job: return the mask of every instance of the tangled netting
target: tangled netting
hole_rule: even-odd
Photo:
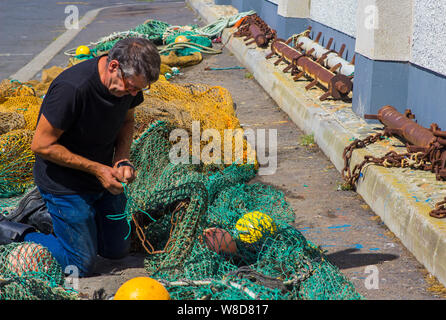
[[[30,147],[37,121],[37,117],[42,99],[38,97],[34,88],[28,84],[23,84],[17,81],[4,80],[0,84],[0,213],[2,208],[11,205],[13,201],[9,198],[20,195],[26,191],[33,183],[32,172],[32,168],[34,161],[34,155]],[[8,201],[3,201],[6,197]]]
[[[255,14],[254,10],[235,14],[231,16],[219,18],[214,22],[203,27],[196,25],[177,26],[161,21],[150,19],[139,25],[129,30],[125,31],[113,32],[112,34],[102,37],[97,42],[91,42],[88,46],[90,49],[90,54],[75,54],[76,48],[68,50],[64,54],[74,57],[70,61],[88,59],[109,51],[117,41],[127,38],[139,37],[151,40],[159,49],[161,55],[167,55],[172,52],[177,56],[188,56],[194,53],[209,53],[213,54],[218,53],[222,51],[213,49],[211,40],[219,36],[225,28],[233,26],[238,20],[248,15]],[[178,36],[183,36],[187,38],[187,41],[176,41]]]
[[[16,243],[0,246],[0,300],[72,300],[77,298],[77,294],[73,291],[64,287],[65,277],[61,267],[46,248],[31,242],[24,242],[22,243]]]
[[[224,129],[240,129],[240,124],[234,113],[232,98],[226,89],[197,84],[172,84],[162,78],[144,93],[145,101],[135,112],[135,138],[131,150],[131,158],[138,170],[138,179],[124,189],[129,202],[123,214],[109,215],[109,219],[127,219],[132,236],[148,254],[144,264],[148,274],[163,283],[174,299],[358,299],[362,298],[338,269],[327,261],[321,251],[292,226],[294,215],[282,192],[261,183],[248,184],[256,174],[257,165],[244,142],[243,162],[232,156],[220,164],[193,162],[192,153],[188,153],[188,163],[173,163],[170,157],[173,144],[178,142],[170,139],[174,129],[183,129],[190,134],[193,121],[200,123],[199,136],[207,129],[214,128],[217,133],[224,135]],[[72,299],[74,294],[61,288],[62,273],[56,263],[44,263],[46,255],[33,253],[37,249],[27,255],[25,272],[16,272],[7,257],[18,259],[21,253],[14,251],[14,245],[0,248],[3,269],[0,274],[0,299]],[[8,126],[9,131],[0,135],[2,153],[0,189],[8,205],[12,205],[19,196],[13,197],[32,184],[31,168],[33,160],[29,147],[33,132],[25,126],[20,127]],[[22,84],[4,96],[3,102],[12,101]],[[20,108],[10,103],[4,109],[17,115]],[[23,89],[22,95],[29,94],[29,101],[36,98],[29,90]],[[200,141],[200,150],[206,149],[206,142]],[[34,121],[35,117],[28,115],[22,119]],[[234,136],[231,140],[231,151],[235,145]],[[37,108],[29,108],[33,113]]]
[[[172,124],[186,132],[191,139],[189,144],[191,152],[195,157],[200,157],[200,153],[212,143],[214,151],[209,160],[214,159],[226,164],[231,164],[235,162],[256,162],[254,153],[251,147],[242,137],[243,133],[238,119],[235,114],[232,97],[227,89],[219,86],[210,86],[202,84],[174,84],[167,81],[161,76],[159,81],[153,85],[150,90],[145,92],[145,101],[135,109],[136,127],[135,138],[145,131],[152,120],[162,120]],[[200,137],[200,149],[197,153],[192,150],[192,141],[195,129],[195,134]],[[203,138],[207,133],[209,137]]]
[[[33,181],[32,170],[35,159],[31,148],[31,144],[37,122],[40,106],[47,91],[52,81],[64,69],[59,67],[52,67],[43,71],[41,81],[33,80],[23,83],[16,80],[4,80],[0,82],[0,214],[6,213],[12,210],[26,191],[33,187]]]
[[[172,144],[169,140],[169,135],[175,127],[163,121],[157,121],[132,145],[131,158],[138,170],[138,179],[126,188],[128,202],[124,215],[109,216],[113,219],[127,219],[130,228],[134,228],[137,235],[148,255],[144,262],[148,274],[162,283],[174,299],[358,299],[362,299],[354,287],[336,267],[326,260],[321,250],[307,240],[292,224],[294,220],[293,210],[284,198],[283,193],[270,186],[259,183],[247,184],[257,174],[253,164],[235,164],[225,167],[188,164],[174,164],[168,159]]]
[[[148,254],[143,264],[149,275],[162,283],[174,299],[362,299],[353,286],[336,267],[326,260],[324,253],[293,227],[294,213],[281,191],[260,183],[251,183],[258,170],[255,153],[243,137],[240,144],[241,125],[235,114],[231,96],[225,88],[200,84],[172,84],[160,75],[160,80],[144,92],[144,102],[135,109],[135,129],[130,158],[137,168],[137,179],[123,189],[128,200],[125,213],[109,214],[111,220],[125,219],[129,225],[129,236]],[[49,71],[44,72],[42,81],[23,83],[5,80],[0,85],[0,213],[16,204],[27,189],[33,186],[32,173],[34,157],[30,147],[42,98],[52,80],[63,69],[56,69],[53,77]],[[75,299],[76,295],[62,286],[64,277],[60,267],[45,248],[32,243],[23,243],[0,246],[0,299]],[[77,59],[88,58],[109,50],[118,40],[128,37],[144,37],[158,44],[161,54],[193,55],[201,52],[216,53],[210,50],[212,39],[249,12],[222,19],[211,25],[200,28],[196,26],[174,26],[155,20],[149,20],[129,31],[111,34],[90,45],[93,55]],[[179,162],[171,161],[178,149],[172,148],[179,143],[178,129],[190,137],[186,145],[186,157]],[[175,42],[180,34],[190,40],[183,44]],[[202,155],[206,152],[213,161],[204,161]],[[199,138],[198,149],[193,140],[195,133]]]

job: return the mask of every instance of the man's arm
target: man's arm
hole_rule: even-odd
[[[134,169],[129,166],[122,166],[118,168],[117,167],[120,162],[126,161],[130,162],[130,150],[133,139],[133,134],[135,122],[134,117],[134,108],[128,110],[127,114],[122,127],[118,135],[115,147],[115,152],[113,162],[113,167],[120,171],[120,175],[125,179],[121,180],[126,183],[131,182],[136,178]]]
[[[123,188],[119,181],[123,181],[123,178],[121,174],[118,170],[88,159],[79,155],[73,153],[63,146],[58,143],[58,141],[64,130],[57,129],[41,114],[34,136],[31,146],[31,150],[41,157],[49,161],[51,161],[59,165],[83,171],[96,176],[104,187],[113,194],[118,194],[122,192]]]

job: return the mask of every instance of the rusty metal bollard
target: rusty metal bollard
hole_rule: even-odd
[[[291,74],[295,75],[293,79],[296,81],[303,76],[306,75],[314,80],[306,86],[306,91],[319,84],[328,90],[319,99],[322,101],[326,100],[330,96],[337,100],[346,98],[353,88],[353,84],[350,78],[341,74],[335,74],[333,70],[329,70],[302,53],[287,44],[285,40],[281,39],[275,39],[271,45],[271,53],[265,57],[268,59],[275,55],[279,56],[279,58],[275,63],[276,66],[281,62],[285,62],[289,65],[282,71],[286,72],[291,69]]]
[[[276,38],[276,31],[268,26],[257,14],[255,14],[246,17],[241,24],[238,29],[233,35],[236,37],[245,37],[244,40],[245,41],[253,39],[245,44],[249,45],[255,42],[259,48],[263,48],[267,47],[270,41]]]
[[[437,180],[446,180],[446,132],[441,130],[436,123],[431,124],[429,129],[423,127],[412,120],[415,118],[410,109],[407,109],[404,114],[400,113],[392,106],[384,106],[379,111],[377,115],[365,115],[364,119],[375,119],[380,121],[385,127],[384,129],[386,134],[399,136],[408,142],[407,146],[408,152],[420,152],[428,156],[430,164],[429,168],[436,176]]]

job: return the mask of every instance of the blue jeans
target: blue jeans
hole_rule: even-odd
[[[121,259],[128,254],[130,247],[130,237],[124,239],[130,230],[126,220],[110,220],[106,215],[123,214],[127,200],[123,194],[113,195],[107,191],[93,194],[59,195],[47,193],[39,189],[43,199],[52,218],[54,234],[46,235],[42,233],[31,233],[25,236],[24,240],[38,243],[48,248],[57,261],[61,264],[64,271],[67,266],[76,266],[79,271],[79,276],[86,276],[91,275],[98,255],[110,259]]]

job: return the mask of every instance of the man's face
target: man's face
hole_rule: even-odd
[[[109,64],[108,69],[110,76],[109,88],[110,93],[118,97],[121,97],[130,94],[134,97],[140,91],[148,86],[150,86],[142,75],[137,75],[125,77],[120,65],[117,60],[112,60]]]

